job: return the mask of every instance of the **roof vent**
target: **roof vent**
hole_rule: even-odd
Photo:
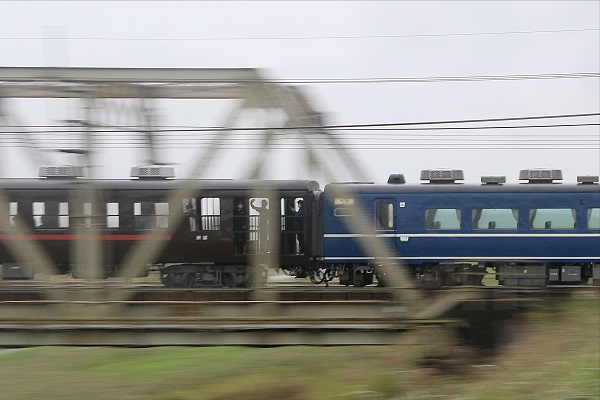
[[[551,183],[555,180],[562,180],[562,171],[554,169],[539,168],[535,169],[521,170],[519,176],[519,180],[527,180],[531,183]]]
[[[406,183],[405,178],[403,174],[390,174],[389,178],[387,182],[387,183],[392,184],[404,184]]]
[[[447,183],[453,183],[457,180],[464,180],[463,170],[458,170],[442,168],[440,169],[434,169],[422,170],[420,180],[428,180],[432,183],[444,184]]]
[[[57,166],[48,165],[46,166],[38,166],[38,177],[43,178],[61,178],[65,179],[67,178],[72,179],[77,178],[84,177],[84,167],[71,165]]]
[[[577,176],[577,182],[580,184],[595,184],[599,182],[599,176]]]
[[[132,167],[130,175],[132,178],[147,179],[166,179],[175,177],[174,168],[167,166],[159,166],[153,165],[151,166],[140,166]]]
[[[506,176],[482,176],[480,181],[484,184],[491,185],[498,185],[502,184],[506,182]]]

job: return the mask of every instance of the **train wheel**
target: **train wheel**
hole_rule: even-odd
[[[236,285],[234,278],[231,273],[225,273],[222,279],[224,288],[225,287],[234,288]]]
[[[256,283],[256,279],[254,273],[248,273],[243,283],[243,286],[246,287],[250,288],[254,287]]]
[[[363,287],[365,286],[364,281],[364,276],[362,271],[356,271],[355,275],[354,284],[355,287]]]
[[[325,279],[325,270],[320,268],[315,270],[311,271],[310,276],[311,283],[318,284],[322,283]]]
[[[166,287],[173,287],[173,284],[171,278],[169,274],[162,274],[161,277],[161,283]]]
[[[174,273],[169,275],[169,278],[171,282],[171,287],[188,287],[189,274],[183,273]]]
[[[336,276],[336,273],[330,269],[326,269],[324,275],[324,280],[325,282],[329,282],[333,280]]]
[[[190,288],[194,287],[195,281],[195,274],[191,273],[187,273],[185,278],[184,285],[186,287]]]

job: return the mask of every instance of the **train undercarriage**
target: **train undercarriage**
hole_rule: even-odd
[[[589,283],[591,278],[594,285],[600,284],[600,263],[573,263],[569,264],[553,263],[507,262],[480,262],[478,263],[434,263],[410,266],[412,275],[419,286],[433,289],[442,287],[496,285],[523,287],[545,287],[549,285],[584,285]],[[391,286],[381,265],[353,263],[338,263],[332,264],[314,263],[307,267],[299,266],[281,269],[287,274],[299,278],[309,278],[315,284],[325,283],[326,285],[338,277],[340,285],[360,287],[376,282],[380,286]]]
[[[250,287],[261,286],[265,284],[267,279],[267,268],[261,265],[254,266],[248,265],[222,265],[210,263],[205,263],[197,264],[166,264],[159,267],[161,283],[166,287],[227,287],[231,288],[238,287]]]

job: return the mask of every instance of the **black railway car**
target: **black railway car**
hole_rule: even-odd
[[[93,276],[88,264],[83,266],[76,254],[87,241],[93,239],[100,244],[101,277],[122,276],[126,258],[142,242],[152,237],[156,245],[148,263],[160,268],[162,282],[167,286],[248,286],[267,277],[256,265],[265,264],[264,254],[278,254],[277,265],[289,269],[308,264],[308,254],[319,251],[318,226],[314,225],[319,186],[317,182],[304,180],[268,181],[234,180],[195,180],[186,182],[156,177],[127,180],[101,180],[89,181],[76,178],[55,177],[51,174],[39,179],[1,179],[0,187],[6,197],[1,203],[0,257],[4,279],[33,277],[37,267],[16,258],[12,243],[17,236],[35,241],[40,244],[57,274],[71,273],[75,278]],[[140,265],[135,276],[143,276],[149,269]]]

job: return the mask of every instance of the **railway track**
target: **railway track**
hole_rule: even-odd
[[[428,326],[465,327],[475,318],[502,318],[529,307],[546,303],[549,298],[569,295],[600,297],[600,287],[565,287],[540,289],[496,287],[464,287],[428,292],[421,302],[411,304],[395,301],[394,292],[391,288],[369,287],[360,288],[304,286],[270,287],[258,289],[169,289],[154,286],[78,284],[52,285],[31,282],[27,284],[5,286],[0,289],[0,341],[4,346],[75,345],[145,346],[166,345],[324,345],[387,344],[399,342],[403,332]],[[109,300],[115,291],[127,291],[127,301]],[[62,297],[47,295],[54,291],[60,291]]]
[[[10,283],[0,285],[0,303],[10,301],[26,301],[43,300],[48,292],[61,291],[67,294],[83,293],[90,290],[107,293],[114,291],[130,292],[130,299],[135,301],[252,301],[265,294],[269,299],[281,301],[349,301],[370,300],[389,301],[393,300],[394,289],[384,287],[368,286],[360,288],[332,285],[328,287],[315,285],[309,282],[287,283],[283,285],[277,283],[258,288],[165,288],[159,284],[111,282],[103,282],[99,284],[73,281],[61,283],[8,281]],[[461,286],[448,288],[425,290],[425,298],[454,290],[463,290],[481,291],[491,296],[529,296],[546,297],[563,296],[584,293],[594,294],[600,292],[600,286],[584,285],[557,285],[541,288],[496,286]]]

